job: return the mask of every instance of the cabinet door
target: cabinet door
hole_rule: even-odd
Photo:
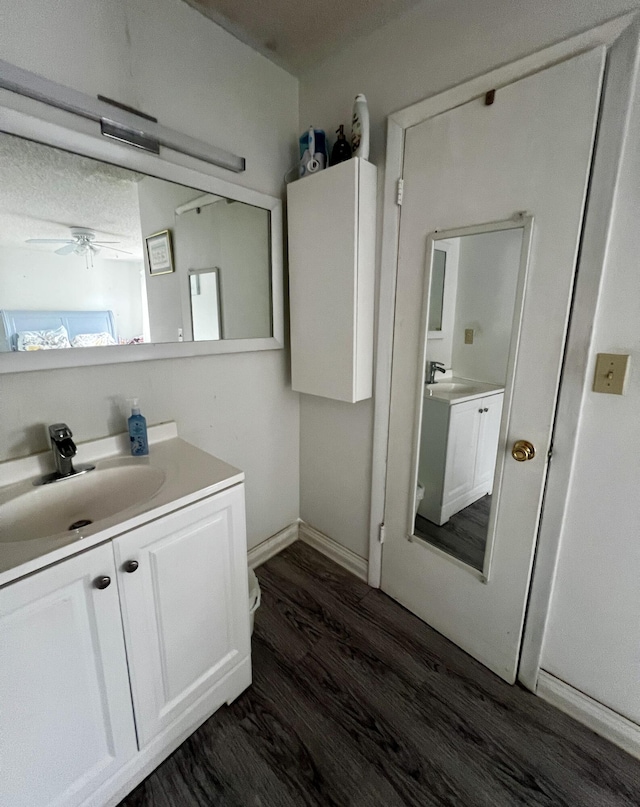
[[[482,402],[475,400],[463,403],[455,404],[450,407],[450,421],[448,439],[443,500],[443,510],[448,505],[455,502],[473,489],[476,459],[476,452],[481,415],[478,413]]]
[[[486,493],[492,493],[493,482],[495,470],[503,400],[503,393],[482,399],[481,404],[483,411],[480,420],[476,458],[474,487],[486,486]]]
[[[0,804],[12,807],[69,807],[80,804],[104,781],[137,752],[136,741],[112,548],[105,544],[5,587],[0,592],[0,754],[2,773],[0,779]],[[93,579],[105,575],[112,579],[105,589],[94,588]]]
[[[197,701],[208,696],[223,677],[248,655],[250,650],[248,604],[247,565],[243,486],[239,485],[120,537],[114,541],[137,730],[141,747],[146,745]],[[127,572],[132,561],[138,564],[135,571]]]

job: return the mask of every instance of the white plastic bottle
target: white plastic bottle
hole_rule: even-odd
[[[351,137],[351,144],[354,157],[359,157],[365,160],[369,160],[370,140],[370,123],[368,106],[366,98],[363,94],[358,94],[354,100],[353,115]]]

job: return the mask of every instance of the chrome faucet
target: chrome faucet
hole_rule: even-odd
[[[66,477],[76,474],[72,461],[77,452],[76,446],[72,439],[72,433],[69,427],[63,423],[58,423],[49,426],[49,434],[57,473],[59,477]]]
[[[52,473],[48,474],[35,481],[33,485],[44,485],[84,473],[94,469],[95,465],[81,464],[74,467],[73,460],[77,452],[76,446],[72,439],[72,433],[68,425],[61,423],[49,425],[48,429],[56,470]]]
[[[446,373],[445,365],[443,363],[435,361],[428,361],[428,379],[427,384],[433,384],[438,383],[435,379],[436,372]]]

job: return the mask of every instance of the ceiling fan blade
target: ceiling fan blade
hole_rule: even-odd
[[[75,251],[77,244],[74,242],[69,242],[64,246],[56,250],[55,249],[55,254],[62,255],[67,255]]]
[[[98,245],[115,244],[121,243],[121,241],[92,241],[91,243]]]
[[[73,243],[75,244],[76,242],[69,239],[27,239],[24,243],[37,243],[46,244],[61,243],[66,244]]]
[[[107,246],[105,246],[101,245],[105,242],[102,242],[98,244],[101,248],[110,250],[123,253],[124,254],[132,255],[133,253],[129,251],[118,248]],[[114,243],[118,243],[120,242],[116,242]]]

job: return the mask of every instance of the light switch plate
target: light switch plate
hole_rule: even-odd
[[[465,329],[464,336],[464,343],[467,344],[473,344],[474,340],[474,329],[468,328],[470,329]]]
[[[601,353],[597,355],[595,374],[593,385],[593,391],[603,393],[623,395],[627,371],[629,356],[626,354],[609,354]]]

